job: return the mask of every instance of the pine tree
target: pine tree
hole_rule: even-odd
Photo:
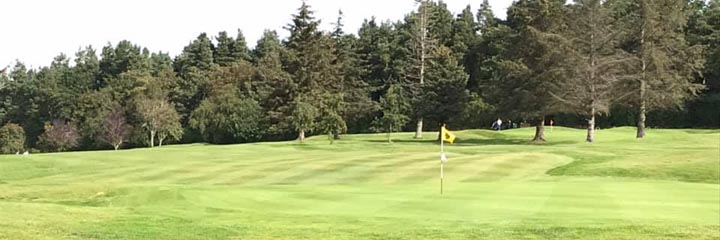
[[[395,32],[391,24],[385,23],[378,24],[373,17],[369,20],[365,20],[360,28],[358,32],[358,38],[355,49],[361,70],[359,78],[367,82],[370,92],[370,96],[373,101],[378,101],[384,93],[386,82],[390,79],[400,79],[400,75],[393,71],[393,63],[400,58],[392,58],[392,50],[398,48],[394,41],[393,36]]]
[[[555,66],[565,58],[564,52],[556,47],[559,43],[555,35],[563,29],[564,1],[560,0],[545,1],[541,0],[521,0],[513,3],[508,10],[508,25],[513,29],[509,41],[511,46],[502,53],[503,57],[498,64],[499,76],[503,77],[494,87],[499,88],[491,99],[497,102],[500,114],[514,116],[535,122],[536,130],[533,141],[545,141],[544,132],[545,115],[554,111],[555,100],[549,93],[549,87],[557,80]]]
[[[457,59],[461,63],[468,69],[472,63],[469,63],[470,59],[468,59],[471,55],[469,52],[469,48],[477,42],[476,25],[470,6],[467,6],[462,13],[458,15],[453,24],[452,40],[451,48]]]
[[[232,55],[232,51],[231,48],[233,48],[235,43],[234,39],[228,37],[227,32],[223,31],[218,34],[216,38],[217,43],[217,47],[215,49],[214,55],[214,59],[217,64],[221,66],[227,66],[236,61]]]
[[[563,33],[561,43],[557,47],[565,50],[566,57],[558,67],[561,79],[551,90],[552,96],[558,100],[566,112],[579,114],[587,119],[587,142],[594,142],[594,136],[596,115],[609,113],[610,107],[614,102],[622,98],[619,87],[619,83],[628,76],[624,72],[629,66],[632,59],[618,48],[618,38],[621,28],[615,25],[611,15],[610,6],[599,0],[577,0],[571,7],[571,21],[568,25],[568,30]]]
[[[322,33],[318,29],[319,22],[313,16],[309,6],[304,1],[302,5],[298,10],[298,14],[294,15],[293,22],[287,28],[290,32],[290,36],[286,43],[287,48],[289,53],[287,58],[287,67],[288,71],[293,77],[293,81],[297,88],[297,92],[294,97],[303,96],[306,100],[302,101],[300,106],[305,106],[302,104],[314,104],[313,108],[319,108],[324,96],[333,96],[341,91],[343,83],[336,57],[335,43],[331,37]],[[301,131],[300,138],[304,138],[304,134],[305,128],[297,128]],[[302,110],[306,108],[294,108],[297,110]]]
[[[684,27],[687,22],[687,16],[684,8],[687,1],[679,0],[631,0],[628,15],[623,18],[627,25],[630,46],[629,51],[634,54],[637,60],[637,75],[634,82],[629,85],[635,90],[636,94],[631,95],[631,100],[638,109],[637,138],[645,137],[646,113],[651,110],[680,106],[684,101],[697,94],[704,86],[694,83],[695,74],[699,72],[704,62],[699,47],[689,45],[685,39]]]
[[[285,51],[277,35],[274,31],[266,31],[258,41],[254,50],[255,63],[257,63],[258,79],[264,86],[264,92],[266,93],[260,102],[261,106],[265,109],[269,124],[268,134],[271,139],[286,139],[290,132],[294,130],[290,121],[293,100],[297,91],[297,88],[291,77],[283,68],[281,59]]]
[[[369,98],[370,85],[361,77],[366,74],[367,70],[363,68],[361,60],[356,50],[359,40],[353,35],[344,33],[343,29],[342,14],[340,10],[332,36],[336,47],[336,60],[342,76],[342,85],[340,91],[342,95],[343,105],[342,110],[339,114],[347,121],[347,128],[349,132],[359,132],[366,131],[370,126],[368,124],[372,118],[372,114],[378,109],[378,105]],[[335,139],[340,137],[336,134]]]
[[[238,29],[237,32],[236,36],[233,43],[232,42],[231,51],[231,55],[233,59],[235,62],[242,61],[251,61],[252,59],[251,54],[250,56],[250,51],[247,45],[247,42],[243,33],[242,30]]]
[[[440,46],[434,50],[433,57],[429,62],[425,85],[423,86],[424,96],[420,105],[422,106],[422,114],[429,122],[434,123],[438,126],[445,124],[459,123],[465,106],[470,98],[466,89],[468,75],[464,71],[463,67],[457,62],[450,49],[444,46]]]
[[[433,36],[429,34],[432,24],[433,9],[430,1],[426,0],[415,0],[419,7],[418,11],[407,20],[413,21],[407,24],[410,26],[409,32],[410,38],[410,50],[413,57],[412,62],[409,66],[411,69],[407,70],[405,78],[418,81],[419,85],[411,84],[411,90],[417,103],[422,97],[422,88],[425,83],[426,65],[430,54],[436,46],[437,42]],[[423,124],[423,117],[420,108],[416,102],[415,107],[416,109],[417,126],[414,138],[418,139],[422,138]],[[436,24],[436,28],[441,29],[442,24]]]
[[[478,28],[483,35],[487,33],[489,29],[497,26],[499,20],[495,16],[490,5],[488,0],[483,0],[483,1],[478,11],[477,16]]]
[[[395,132],[401,131],[403,126],[410,120],[406,114],[410,106],[409,107],[408,101],[404,98],[403,89],[401,85],[396,84],[389,87],[384,97],[379,100],[382,107],[382,116],[378,123],[387,134],[388,142],[392,142],[391,134]]]
[[[208,70],[215,64],[215,60],[213,56],[215,52],[215,47],[212,42],[208,37],[206,33],[202,33],[187,46],[183,49],[182,53],[176,58],[174,66],[179,75],[185,77],[185,75],[192,71],[192,67],[201,70]],[[229,50],[230,46],[228,46],[228,52]]]

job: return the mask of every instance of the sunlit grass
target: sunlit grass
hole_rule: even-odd
[[[439,194],[439,146],[433,141],[437,133],[427,132],[425,140],[413,140],[410,133],[394,134],[394,144],[387,143],[385,134],[349,135],[331,145],[324,136],[312,137],[307,143],[287,142],[216,146],[199,144],[119,151],[78,152],[21,156],[0,156],[0,239],[396,239],[532,239],[536,238],[631,239],[716,239],[720,237],[720,130],[649,130],[647,139],[635,140],[632,127],[597,131],[597,143],[584,143],[584,131],[555,127],[547,136],[547,144],[530,144],[532,128],[498,132],[482,130],[457,131],[458,143],[445,147],[451,161],[446,165],[444,195]]]

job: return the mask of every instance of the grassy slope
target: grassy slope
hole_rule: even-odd
[[[503,239],[563,238],[614,239],[717,239],[720,235],[720,131],[651,130],[647,139],[635,141],[631,127],[599,131],[595,144],[583,144],[584,131],[557,128],[548,133],[549,143],[540,145],[528,143],[532,128],[498,132],[475,130],[458,132],[459,143],[446,148],[450,161],[446,167],[445,195],[439,196],[437,146],[431,142],[410,140],[410,133],[397,134],[393,145],[385,144],[384,135],[351,135],[330,146],[324,137],[313,138],[305,145],[285,142],[224,146],[189,145],[137,150],[41,154],[29,156],[0,156],[0,239],[321,239],[325,238],[366,239],[472,238]]]

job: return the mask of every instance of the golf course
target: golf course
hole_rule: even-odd
[[[505,131],[475,130],[456,131],[457,143],[445,147],[448,158],[444,171],[444,194],[440,194],[439,167],[439,145],[433,140],[437,132],[426,132],[425,140],[414,140],[411,133],[395,133],[393,143],[388,143],[385,134],[346,135],[331,145],[326,136],[311,137],[304,144],[296,141],[231,145],[174,145],[148,149],[0,156],[0,239],[451,239],[720,239],[720,130],[649,130],[647,139],[634,139],[634,128],[617,128],[597,131],[597,143],[584,143],[584,130],[556,128],[546,133],[549,142],[538,144],[530,142],[532,127]]]

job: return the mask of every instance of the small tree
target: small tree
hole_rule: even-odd
[[[180,138],[183,132],[180,123],[180,117],[176,110],[166,101],[161,99],[154,99],[144,98],[146,99],[141,99],[136,102],[136,109],[142,122],[142,127],[146,129],[149,133],[150,147],[154,147],[154,140],[157,135],[159,141],[159,145],[162,146],[162,142],[169,137],[176,140]]]
[[[157,132],[159,146],[162,147],[163,143],[166,139],[173,140],[180,140],[183,134],[183,129],[180,122],[180,116],[174,108],[167,104],[162,108],[160,113],[162,117],[159,120],[159,124]]]
[[[80,138],[80,136],[75,126],[65,121],[61,120],[55,120],[50,124],[45,124],[45,132],[39,136],[39,145],[43,148],[48,151],[57,151],[62,152],[73,148],[77,146]]]
[[[391,133],[398,131],[411,119],[405,114],[410,106],[403,96],[403,88],[399,85],[391,85],[389,88],[385,97],[380,99],[383,110],[383,115],[380,121],[383,129],[387,134],[388,142],[392,142]]]
[[[305,132],[314,130],[315,124],[315,120],[318,115],[318,110],[311,104],[305,101],[301,98],[296,98],[294,104],[294,108],[292,114],[292,123],[295,128],[299,133],[299,138],[300,142],[304,142],[305,138]]]
[[[121,108],[117,107],[106,115],[104,119],[103,128],[99,140],[113,146],[115,150],[118,150],[121,145],[127,140],[131,131],[131,127],[127,124],[125,116]]]
[[[9,123],[0,128],[0,153],[15,153],[24,150],[25,132],[21,126],[13,123]]]
[[[340,113],[343,109],[345,105],[343,100],[343,96],[339,94],[333,94],[327,93],[322,95],[321,108],[318,124],[318,130],[323,133],[327,134],[332,145],[334,140],[339,139],[339,135],[347,131],[347,126],[345,121]]]

